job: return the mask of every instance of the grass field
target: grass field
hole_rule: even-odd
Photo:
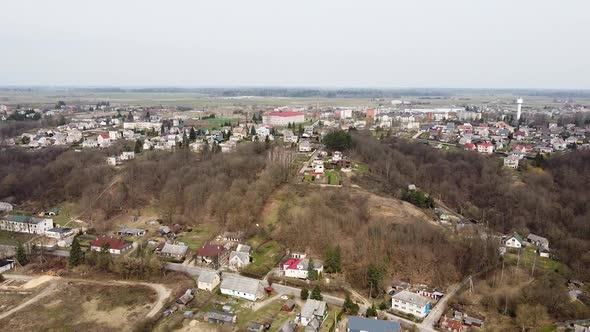
[[[340,183],[340,172],[336,171],[328,171],[324,173],[327,180],[327,183],[331,185],[339,185]]]
[[[20,242],[20,243],[24,243],[28,241],[34,237],[35,235],[31,234],[12,232],[0,230],[0,245],[4,245],[15,246]]]
[[[249,309],[240,309],[235,312],[238,316],[237,325],[240,330],[245,330],[249,322],[256,322],[266,324],[271,324],[275,320],[276,320],[281,313],[280,309],[282,305],[283,301],[273,301],[255,312]]]
[[[281,257],[283,253],[283,249],[279,243],[275,241],[270,241],[257,248],[253,248],[252,261],[243,271],[247,273],[256,275],[263,276],[275,266],[279,263],[278,261]]]
[[[569,268],[564,264],[558,261],[554,260],[550,258],[544,258],[537,255],[533,246],[530,245],[521,250],[520,261],[518,262],[519,266],[524,267],[528,267],[531,271],[532,269],[533,262],[535,262],[535,267],[536,273],[539,273],[551,271],[559,273],[563,275],[569,275]],[[507,265],[516,265],[518,260],[518,253],[516,252],[508,251],[505,255],[505,261]]]
[[[218,232],[218,226],[214,224],[208,224],[201,224],[193,227],[191,232],[183,232],[177,240],[184,243],[189,246],[190,249],[193,250],[199,249],[205,242],[213,238]]]

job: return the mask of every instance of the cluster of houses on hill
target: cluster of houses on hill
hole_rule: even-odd
[[[547,258],[550,257],[549,241],[547,238],[530,233],[525,239],[519,233],[515,232],[513,234],[503,237],[502,242],[504,246],[499,249],[502,254],[506,251],[506,248],[516,249],[520,249],[524,247],[528,244],[536,246],[536,251],[539,256]]]

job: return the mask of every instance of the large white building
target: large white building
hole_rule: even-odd
[[[123,128],[125,129],[138,130],[149,129],[153,129],[160,132],[162,124],[161,123],[147,122],[124,122],[123,124]]]
[[[264,295],[263,287],[260,280],[244,277],[235,274],[223,273],[222,276],[222,280],[220,288],[221,294],[228,295],[252,301],[255,301],[260,298]]]
[[[282,112],[274,112],[268,113],[263,116],[263,124],[282,126],[286,126],[290,123],[294,123],[297,124],[305,122],[305,116],[303,112],[287,111]]]
[[[424,296],[405,290],[404,290],[392,296],[392,309],[398,311],[405,313],[410,314],[416,317],[421,318],[425,317],[430,311],[430,300]]]
[[[6,215],[1,217],[0,218],[0,230],[5,230],[15,232],[27,233],[34,234],[44,234],[48,230],[53,228],[53,219],[40,218],[21,215]]]

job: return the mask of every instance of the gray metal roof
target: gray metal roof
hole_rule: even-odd
[[[325,302],[311,299],[308,299],[302,309],[301,314],[302,317],[306,317],[310,318],[316,316],[321,316],[323,317],[326,311],[327,307]]]
[[[229,257],[230,263],[236,256],[241,262],[245,263],[248,263],[250,255],[248,253],[244,252],[232,251],[230,254],[230,259]]]
[[[390,321],[382,320],[360,317],[353,316],[349,316],[348,321],[347,328],[349,332],[401,332],[401,327],[399,321]]]
[[[241,252],[250,253],[251,249],[252,248],[248,245],[240,244],[239,243],[235,251]]]
[[[188,246],[172,244],[166,243],[162,249],[160,253],[164,254],[179,256],[185,256],[188,249]]]
[[[62,234],[66,233],[72,230],[71,228],[65,227],[55,227],[53,228],[48,230],[47,232],[53,232],[57,233]]]
[[[214,271],[203,270],[200,274],[198,280],[198,282],[211,283],[213,283],[218,275],[216,275],[218,274]]]
[[[430,302],[431,301],[427,298],[418,294],[406,290],[402,290],[402,291],[392,296],[393,299],[395,299],[409,303],[417,305],[421,307],[426,305],[426,304]]]
[[[221,288],[244,293],[249,294],[258,294],[261,290],[262,286],[259,280],[251,278],[244,277],[233,274],[223,273],[222,276]]]
[[[544,237],[539,236],[531,233],[527,237],[528,240],[541,243],[541,244],[548,245],[549,243],[548,239]]]
[[[234,318],[236,315],[235,314],[227,313],[220,311],[216,310],[212,310],[208,312],[207,312],[206,316],[210,319],[214,319],[220,321],[228,322],[232,322]]]
[[[278,332],[294,332],[297,326],[295,322],[291,319],[289,319],[283,323],[279,328],[277,331]]]

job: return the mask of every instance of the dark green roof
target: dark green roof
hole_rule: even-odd
[[[21,215],[5,215],[3,218],[4,220],[21,223],[25,223],[36,224],[44,220],[45,219]]]

